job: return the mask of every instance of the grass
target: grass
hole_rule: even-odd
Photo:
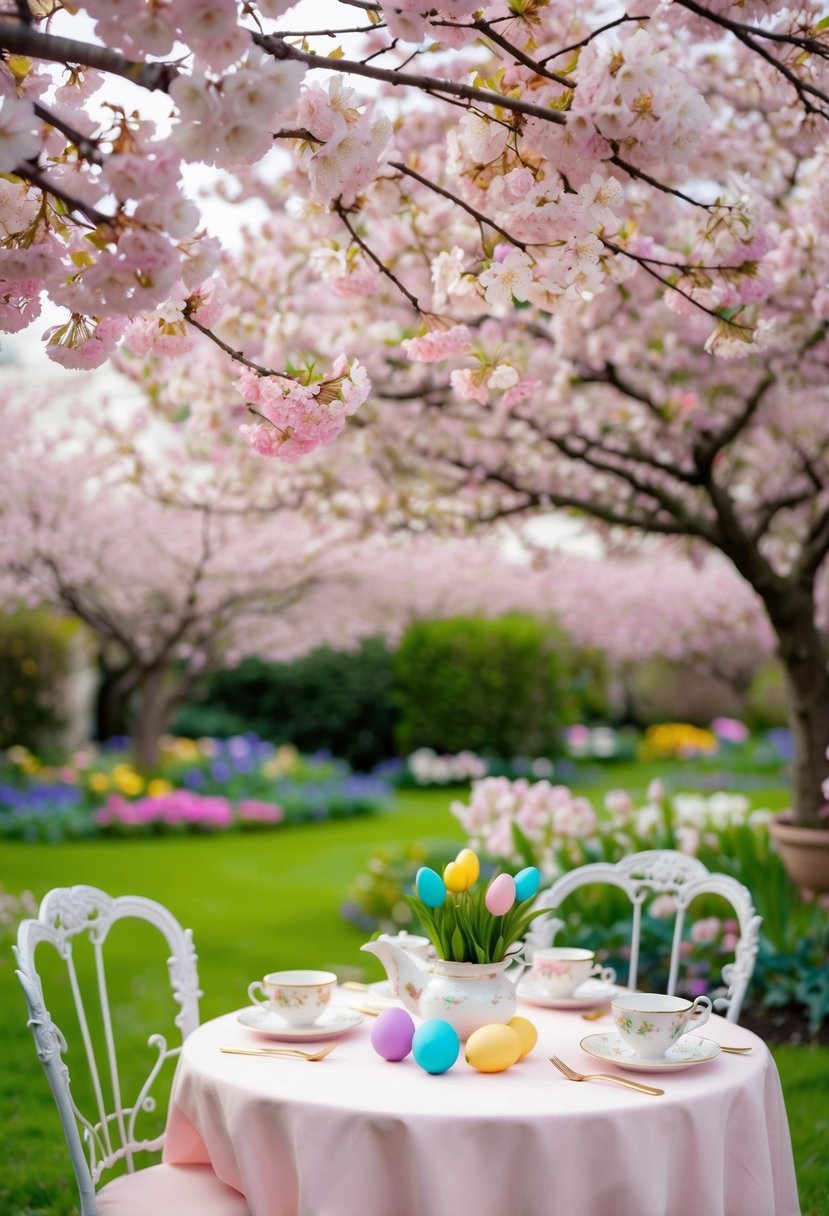
[[[375,817],[288,828],[267,834],[113,842],[99,841],[60,846],[0,844],[0,883],[13,893],[30,888],[38,898],[51,888],[86,882],[114,894],[141,893],[165,903],[195,933],[203,998],[200,1011],[205,1020],[244,1003],[247,982],[269,970],[294,966],[316,966],[380,977],[377,963],[358,952],[364,935],[341,919],[338,910],[350,882],[376,844],[422,838],[435,843],[460,840],[459,829],[448,811],[450,796],[440,792],[402,793],[395,807]],[[25,1022],[24,1007],[8,946],[0,952],[0,1040],[3,1044],[3,1064],[0,1074],[0,1211],[5,1216],[72,1216],[79,1209],[56,1113]],[[825,1216],[829,1210],[829,1163],[826,1158],[827,1117],[825,1097],[829,1084],[829,1048],[775,1048],[790,1116],[804,1216]],[[112,1001],[136,1054],[157,1013],[158,973],[153,980],[149,942],[113,936]],[[610,783],[642,791],[642,771],[617,765]],[[773,796],[756,799],[764,805],[781,805],[786,796],[775,790]],[[65,992],[49,1003],[59,1025]]]

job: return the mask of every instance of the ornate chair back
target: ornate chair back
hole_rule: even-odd
[[[174,1020],[182,1041],[198,1024],[198,977],[191,931],[183,928],[166,908],[152,900],[136,896],[112,897],[92,886],[53,889],[42,901],[37,917],[20,924],[15,955],[28,1010],[28,1023],[59,1112],[79,1190],[82,1216],[97,1216],[95,1189],[104,1171],[122,1160],[128,1172],[134,1171],[136,1154],[156,1151],[163,1145],[163,1135],[139,1139],[135,1124],[140,1113],[155,1111],[154,1086],[166,1062],[180,1054],[181,1042],[169,1046],[163,1034],[154,1034],[147,1040],[153,1054],[148,1073],[136,1090],[121,1079],[103,951],[113,925],[130,917],[145,922],[160,932],[169,948],[168,967],[173,999],[178,1007]],[[48,1011],[35,961],[36,948],[43,943],[51,944],[65,965],[83,1047],[91,1105],[87,1116],[77,1105],[64,1056],[68,1043]],[[94,980],[85,985],[73,951],[78,938],[86,938],[90,942]],[[103,1027],[103,1048],[98,1049],[93,1041],[93,1027]]]
[[[756,914],[749,891],[733,877],[709,871],[698,859],[670,850],[652,850],[633,854],[616,863],[594,863],[579,867],[561,876],[539,895],[536,905],[551,911],[535,920],[527,937],[528,956],[537,948],[549,945],[566,922],[551,915],[573,891],[593,883],[610,884],[626,894],[632,905],[632,926],[627,987],[636,990],[639,964],[643,906],[655,895],[670,895],[675,902],[674,925],[667,992],[673,995],[678,984],[683,934],[688,906],[697,895],[714,894],[723,897],[734,909],[740,932],[734,959],[723,967],[722,976],[727,993],[715,1001],[715,1008],[732,1021],[737,1021],[757,955],[761,917]]]

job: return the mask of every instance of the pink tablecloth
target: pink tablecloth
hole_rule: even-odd
[[[171,1101],[165,1160],[176,1163],[210,1162],[220,1178],[245,1194],[252,1216],[799,1216],[788,1126],[777,1071],[766,1046],[750,1032],[714,1016],[703,1034],[724,1043],[754,1047],[749,1057],[727,1056],[669,1075],[619,1073],[665,1088],[662,1098],[641,1095],[610,1084],[567,1082],[547,1060],[554,1053],[582,1072],[609,1070],[578,1048],[585,1034],[613,1028],[609,1018],[588,1024],[576,1013],[520,1008],[539,1028],[539,1042],[532,1055],[504,1074],[480,1075],[460,1060],[450,1072],[437,1078],[424,1074],[411,1059],[395,1065],[381,1061],[370,1048],[369,1020],[341,1041],[332,1056],[320,1063],[219,1054],[219,1045],[264,1045],[265,1040],[240,1026],[233,1013],[203,1025],[184,1044]]]

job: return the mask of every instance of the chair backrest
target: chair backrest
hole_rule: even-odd
[[[528,959],[536,948],[549,945],[566,922],[551,915],[573,891],[593,883],[609,884],[626,893],[633,907],[628,986],[633,991],[637,985],[643,905],[654,895],[671,895],[676,906],[667,992],[673,994],[677,987],[686,910],[697,895],[716,894],[727,900],[734,909],[740,932],[733,961],[723,966],[722,973],[726,994],[715,1001],[715,1007],[731,1021],[737,1021],[757,955],[761,917],[756,914],[749,890],[731,876],[711,872],[697,859],[672,850],[652,850],[633,854],[616,863],[599,862],[579,867],[561,876],[539,896],[535,906],[550,909],[549,914],[537,917],[526,939]]]
[[[181,1043],[169,1047],[164,1034],[152,1034],[147,1042],[154,1055],[148,1074],[133,1096],[122,1092],[104,960],[104,946],[113,924],[132,917],[156,927],[169,947],[168,966],[173,998],[178,1007],[174,1020],[183,1040],[198,1024],[198,977],[191,931],[183,928],[166,908],[154,901],[136,896],[112,897],[91,886],[76,886],[51,890],[42,901],[37,918],[25,920],[19,928],[15,958],[28,1009],[28,1024],[53,1093],[67,1140],[80,1195],[81,1216],[97,1216],[95,1188],[103,1172],[123,1159],[129,1172],[135,1169],[135,1153],[157,1151],[163,1144],[163,1133],[151,1139],[136,1139],[136,1119],[141,1113],[155,1110],[153,1087],[165,1063],[179,1054]],[[43,943],[51,944],[65,964],[83,1045],[94,1109],[88,1119],[76,1105],[64,1056],[68,1042],[48,1012],[35,959],[36,948]],[[88,938],[94,964],[93,992],[85,1000],[73,950],[76,937]],[[90,1016],[103,1026],[104,1047],[99,1056],[93,1043]]]

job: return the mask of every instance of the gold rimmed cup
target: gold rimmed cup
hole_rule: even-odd
[[[288,1025],[296,1028],[314,1025],[329,1005],[338,981],[335,973],[319,970],[295,969],[269,973],[261,980],[254,981],[249,985],[248,994],[251,1001],[279,1015]]]

